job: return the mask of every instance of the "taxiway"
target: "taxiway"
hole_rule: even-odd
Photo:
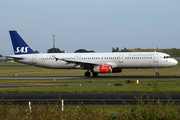
[[[32,104],[32,105],[47,104],[52,104],[54,105],[58,103],[60,104],[62,99],[63,100],[65,101],[65,105],[77,105],[81,104],[90,105],[115,105],[140,104],[143,102],[147,103],[148,102],[157,102],[157,100],[160,100],[165,104],[173,101],[176,105],[179,105],[180,101],[180,94],[178,93],[171,93],[169,94],[161,93],[160,94],[154,93],[110,93],[0,93],[0,97],[2,102],[3,100],[2,104],[6,104],[6,102],[10,101],[14,104],[18,104],[20,105],[24,104],[25,106],[30,100]]]
[[[35,76],[31,77],[17,76],[2,76],[1,75],[0,80],[22,80],[29,79],[27,80],[41,79],[45,79],[43,80],[50,79],[73,79],[71,80],[76,79],[169,79],[176,78],[180,78],[180,76],[104,76],[92,77],[76,76]]]

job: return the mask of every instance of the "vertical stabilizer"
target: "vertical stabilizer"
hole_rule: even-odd
[[[37,53],[33,51],[21,37],[16,31],[9,31],[12,43],[15,55],[16,54],[32,54]]]

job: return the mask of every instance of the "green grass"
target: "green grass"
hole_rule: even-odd
[[[180,105],[175,105],[172,101],[165,105],[159,100],[155,103],[150,101],[148,104],[139,103],[135,106],[131,105],[119,106],[102,106],[94,105],[86,106],[82,105],[74,106],[65,106],[63,113],[61,110],[61,105],[59,104],[52,106],[51,104],[47,105],[38,105],[32,106],[32,112],[30,113],[27,105],[19,106],[21,105],[13,105],[12,103],[8,103],[8,105],[0,105],[0,119],[10,119],[14,120],[31,119],[37,119],[41,120],[47,119],[51,120],[60,119],[74,119],[79,120],[84,119],[95,120],[99,120],[132,119],[168,119],[172,120],[180,118]],[[0,88],[0,93],[180,93],[180,83],[178,83],[180,79],[140,79],[141,84],[124,84],[120,86],[108,85],[87,85],[86,87],[86,82],[125,82],[125,79],[104,79],[101,80],[97,79],[88,80],[57,80],[55,83],[83,82],[84,86],[73,85],[69,86],[50,86],[28,87],[10,87]],[[7,76],[17,74],[20,76],[84,76],[85,70],[69,70],[49,69],[34,67],[18,63],[0,62],[0,76]],[[123,73],[103,74],[98,74],[101,76],[149,76],[154,75],[155,71],[154,69],[123,69]],[[54,83],[53,80],[0,80],[0,84],[11,83]],[[160,75],[180,75],[180,65],[170,68],[159,69]],[[141,83],[146,81],[157,81],[162,83]],[[176,81],[173,83],[166,83],[169,81]]]
[[[37,67],[29,66],[24,64],[13,62],[0,62],[0,76],[9,76],[13,75],[18,74],[18,76],[84,76],[84,73],[87,71],[85,70],[73,69],[67,70],[69,69],[50,69]],[[123,69],[122,73],[113,73],[103,74],[99,74],[99,76],[154,76],[155,74],[155,69]],[[159,69],[160,76],[161,75],[169,76],[174,75],[180,75],[180,65],[177,65],[177,66],[170,68],[165,68]]]
[[[179,84],[180,79],[139,79],[140,83],[141,84],[125,84],[121,86],[105,85],[90,85],[86,86],[86,85],[79,87],[81,86],[70,85],[72,86],[55,86],[47,87],[49,86],[27,87],[14,87],[0,88],[0,92],[3,93],[3,92],[8,93],[19,93],[17,92],[26,93],[32,93],[30,92],[38,93],[42,93],[40,92],[47,93],[55,93],[59,92],[64,93],[101,93],[105,92],[110,93],[127,93],[150,92],[148,93],[156,92],[155,89],[159,91],[157,92],[163,93],[169,93],[171,92],[176,93],[180,93]],[[83,75],[85,71],[86,70],[68,70],[50,69],[35,67],[29,66],[27,65],[14,62],[15,63],[4,62],[0,62],[0,75],[9,74],[17,74],[20,76],[85,76]],[[87,79],[65,80],[57,80],[56,78],[56,82],[52,80],[0,80],[0,84],[22,83],[73,83],[79,83],[96,82],[125,82],[126,79]],[[102,74],[99,75],[108,76],[137,76],[141,75],[143,76],[150,75],[154,75],[154,69],[124,69],[122,73]],[[160,69],[160,74],[169,75],[179,75],[180,73],[180,65],[179,65],[172,68],[168,68]],[[142,83],[144,82],[162,82],[160,83]],[[173,82],[171,81],[176,82],[178,83],[166,83],[169,82]]]
[[[58,86],[41,86],[35,87],[37,86],[31,87],[8,87],[0,88],[0,93],[180,93],[180,88],[179,90],[180,83],[159,83],[155,82],[157,83],[151,83],[133,84],[123,84],[122,86],[106,85],[87,85],[82,86],[76,85]]]
[[[54,106],[50,105],[52,104],[46,105],[40,105],[32,106],[31,113],[29,110],[28,106],[23,105],[23,106],[8,104],[10,105],[4,105],[0,106],[0,118],[1,120],[5,119],[10,120],[22,120],[26,119],[35,120],[45,120],[43,119],[54,120],[60,119],[65,120],[69,120],[73,119],[78,120],[87,120],[85,119],[92,120],[122,120],[133,120],[140,119],[157,120],[155,119],[161,120],[159,119],[166,120],[172,120],[176,119],[176,120],[180,118],[180,106],[174,105],[176,104],[170,102],[164,106],[159,99],[156,103],[150,102],[147,104],[140,104],[133,106],[135,105],[129,106],[131,105],[119,106],[104,106],[92,105],[84,106],[83,104],[76,106],[66,106],[65,104],[64,111],[62,111],[61,106],[61,104],[57,104]]]

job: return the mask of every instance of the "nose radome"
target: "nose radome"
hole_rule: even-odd
[[[173,65],[176,65],[178,64],[178,61],[176,60],[175,59],[173,63],[175,64]]]

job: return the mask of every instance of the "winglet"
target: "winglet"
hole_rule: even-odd
[[[14,53],[17,54],[34,54],[37,53],[33,51],[21,37],[17,32],[18,31],[9,31],[12,43],[14,49]]]

